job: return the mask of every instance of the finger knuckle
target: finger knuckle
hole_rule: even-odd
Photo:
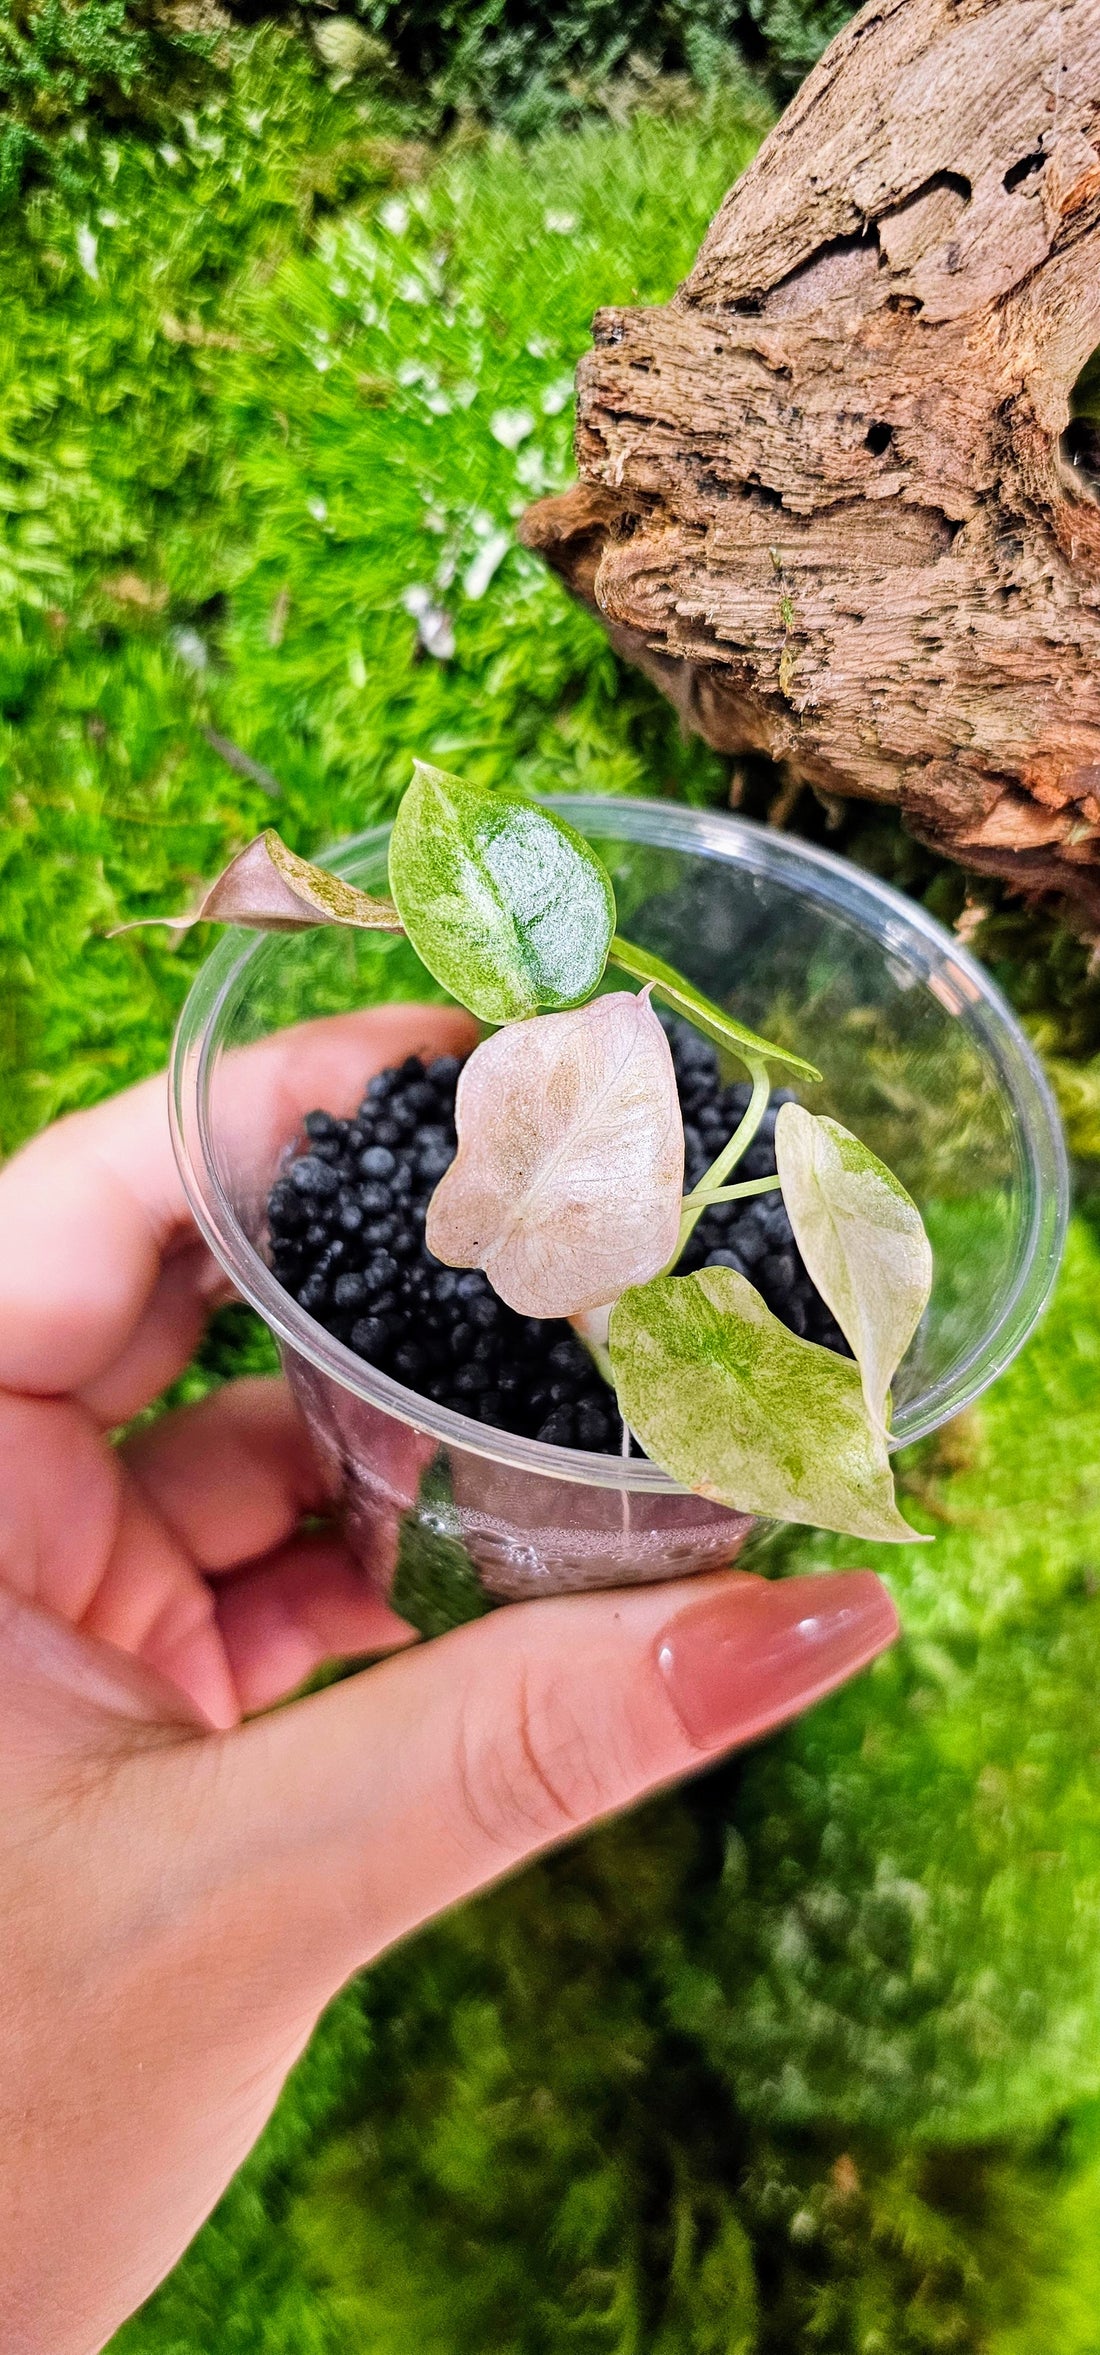
[[[504,1853],[515,1854],[568,1835],[607,1809],[608,1777],[590,1719],[586,1722],[563,1672],[520,1659],[498,1707],[486,1714],[483,1697],[473,1697],[460,1714],[458,1734],[458,1781],[464,1807],[479,1837]]]

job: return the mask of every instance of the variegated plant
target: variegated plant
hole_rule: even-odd
[[[888,1445],[890,1385],[930,1295],[931,1253],[918,1211],[896,1178],[846,1129],[789,1101],[776,1121],[777,1177],[737,1182],[733,1175],[767,1108],[773,1067],[811,1084],[821,1076],[806,1060],[752,1032],[666,964],[618,934],[612,880],[590,844],[559,817],[516,793],[486,791],[418,762],[392,829],[389,899],[373,898],[292,853],[270,830],[240,852],[189,918],[282,930],[327,923],[405,932],[428,972],[491,1030],[463,1067],[455,1106],[459,1147],[430,1204],[426,1242],[446,1265],[483,1268],[500,1297],[525,1316],[571,1318],[615,1389],[624,1421],[649,1456],[688,1488],[739,1509],[890,1542],[915,1537],[896,1508]],[[779,1187],[806,1268],[853,1350],[853,1362],[789,1332],[746,1278],[723,1266],[678,1276],[676,1264],[694,1225],[711,1204]],[[747,1111],[701,1183],[684,1196],[684,1140],[672,1059],[651,1000],[657,997],[741,1061],[753,1084]],[[610,970],[642,985],[638,991],[603,987]]]

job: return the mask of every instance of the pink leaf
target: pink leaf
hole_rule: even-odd
[[[643,1283],[665,1266],[677,1243],[683,1182],[684,1140],[672,1060],[665,1034],[644,993],[607,994],[576,1010],[511,1023],[477,1047],[462,1072],[457,1097],[458,1153],[430,1203],[426,1234],[429,1249],[449,1266],[482,1267],[500,1296],[521,1315],[562,1318],[615,1300],[626,1287]]]
[[[153,924],[183,932],[199,922],[230,923],[265,931],[298,931],[329,924],[401,933],[402,921],[392,900],[371,896],[293,852],[271,828],[255,838],[231,860],[190,915],[148,918],[114,927],[114,935]]]

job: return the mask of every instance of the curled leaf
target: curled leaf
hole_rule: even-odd
[[[762,1061],[779,1064],[806,1081],[817,1082],[822,1074],[806,1060],[751,1031],[661,959],[617,934],[611,942],[610,964],[651,986],[659,998],[720,1046],[728,1048],[749,1066]]]
[[[542,1010],[572,1007],[590,996],[602,977],[614,928],[614,897],[607,871],[585,840],[561,819],[514,793],[489,792],[417,761],[394,824],[390,849],[390,886],[410,941],[429,972],[479,1019],[498,1025]]]
[[[120,933],[154,922],[182,932],[203,921],[233,924],[264,931],[298,931],[325,924],[400,932],[404,926],[392,900],[366,894],[329,871],[296,855],[273,829],[267,829],[235,855],[190,915],[149,918],[114,928]]]
[[[748,1281],[731,1269],[715,1266],[685,1277],[662,1278],[627,1292],[617,1303],[610,1319],[610,1351],[621,1412],[651,1458],[691,1490],[736,1509],[876,1540],[902,1542],[918,1538],[897,1510],[884,1432],[868,1416],[857,1367],[826,1349],[798,1338],[776,1319]]]
[[[933,1256],[918,1210],[896,1177],[857,1139],[831,1118],[815,1116],[794,1103],[782,1105],[776,1123],[775,1150],[784,1203],[807,1270],[852,1348],[861,1371],[865,1398],[871,1417],[883,1422],[891,1379],[914,1334],[930,1294]]]
[[[615,992],[572,1012],[508,1026],[476,1048],[463,1069],[456,1098],[458,1153],[431,1200],[426,1231],[429,1249],[447,1265],[483,1268],[499,1295],[522,1315],[562,1318],[613,1300],[628,1285],[642,1283],[666,1262],[677,1242],[685,1145],[669,1042],[645,997]]]

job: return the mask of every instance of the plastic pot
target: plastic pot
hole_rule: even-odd
[[[1054,1103],[1033,1052],[991,978],[932,918],[888,886],[822,850],[730,816],[642,802],[571,796],[549,800],[597,845],[615,881],[621,932],[660,954],[756,1028],[797,1047],[826,1073],[803,1099],[848,1124],[895,1169],[919,1203],[933,1241],[936,1273],[930,1306],[895,1387],[895,1444],[925,1435],[975,1401],[1018,1351],[1045,1306],[1061,1259],[1069,1194],[1065,1151]],[[271,936],[227,931],[201,969],[178,1024],[171,1079],[173,1127],[181,1174],[198,1224],[235,1286],[275,1333],[287,1375],[343,1498],[349,1540],[370,1573],[418,1625],[441,1626],[497,1600],[672,1577],[729,1562],[746,1540],[750,1519],[687,1493],[654,1465],[517,1438],[440,1407],[367,1365],[317,1324],[277,1283],[264,1258],[266,1196],[312,1105],[348,1113],[363,1092],[356,1008],[439,994],[403,938],[328,930]],[[367,890],[385,889],[388,827],[372,828],[325,860]]]

